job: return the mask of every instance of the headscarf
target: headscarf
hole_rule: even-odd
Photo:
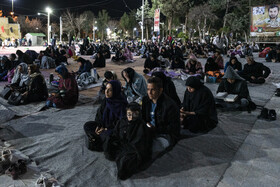
[[[20,63],[17,67],[13,78],[11,82],[12,83],[16,83],[18,80],[19,78],[20,80],[19,86],[23,86],[23,84],[28,85],[29,83],[28,69],[28,65],[25,63]],[[19,66],[21,66],[22,70],[22,72],[19,72]]]
[[[121,94],[121,86],[120,82],[116,80],[112,80],[107,83],[112,85],[113,92],[113,96],[110,98],[106,98],[106,106],[104,110],[103,117],[104,127],[107,127],[112,126],[113,123],[117,120],[124,118],[126,115],[126,111],[127,101],[125,97]]]
[[[122,71],[122,76],[127,83],[131,84],[133,80],[135,74],[135,70],[132,68],[129,67],[125,69]],[[125,71],[127,73],[130,80],[129,81],[128,83],[127,81],[123,74]]]
[[[200,80],[200,79],[195,76],[193,76],[189,77],[186,81],[186,84],[185,85],[195,89],[197,90],[201,88],[203,85],[203,84]]]
[[[222,77],[225,79],[230,79],[241,80],[245,80],[243,78],[239,76],[237,72],[235,71],[234,70],[231,66],[228,66],[227,70],[224,76]]]
[[[56,67],[55,72],[59,73],[63,78],[63,79],[67,78],[68,74],[68,69],[63,65],[59,65],[61,66]]]

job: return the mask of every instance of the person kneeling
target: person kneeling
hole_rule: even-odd
[[[235,70],[230,66],[229,66],[217,90],[217,94],[221,93],[225,93],[224,95],[226,98],[228,94],[232,94],[233,98],[237,98],[236,99],[231,101],[232,102],[227,102],[227,100],[223,98],[216,98],[216,105],[217,107],[221,107],[227,110],[238,110],[236,109],[245,110],[249,110],[247,111],[253,110],[256,108],[255,104],[252,102],[249,94],[249,90],[248,89],[246,80],[245,80],[239,76]]]
[[[111,136],[107,138],[104,144],[104,153],[107,159],[114,161],[116,161],[117,164],[118,178],[124,180],[136,173],[140,166],[151,158],[151,148],[152,142],[151,131],[150,131],[141,117],[141,108],[139,104],[133,102],[127,105],[127,119],[122,119],[117,122],[113,132]]]
[[[215,105],[215,101],[211,91],[205,86],[203,84],[197,77],[192,76],[187,79],[186,84],[187,88],[184,95],[184,98],[180,112],[181,113],[180,117],[182,126],[187,129],[193,133],[205,133],[216,127],[218,122],[217,113]]]

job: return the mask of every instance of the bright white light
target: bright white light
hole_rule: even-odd
[[[110,32],[110,28],[107,28],[106,31],[109,32]]]
[[[134,31],[138,30],[136,29],[138,28],[134,28]]]
[[[52,9],[48,7],[46,8],[46,12],[51,13],[52,13]]]
[[[93,28],[96,30],[99,28],[95,27]]]
[[[36,13],[39,15],[41,15],[41,13]]]

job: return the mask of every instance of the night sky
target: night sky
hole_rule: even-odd
[[[54,11],[53,13],[59,17],[67,8],[74,12],[82,12],[86,10],[90,10],[94,12],[96,16],[100,10],[105,9],[109,12],[109,15],[113,18],[117,19],[121,17],[124,12],[130,12],[130,9],[136,9],[140,7],[142,3],[142,0],[82,0],[70,0],[66,1],[58,0],[47,0],[49,1],[41,0],[14,0],[14,11],[16,15],[27,15],[31,17],[36,16],[38,12],[43,12],[47,6],[51,7]],[[12,0],[0,0],[0,9],[2,9],[6,16],[12,9]],[[124,4],[126,3],[128,7]]]

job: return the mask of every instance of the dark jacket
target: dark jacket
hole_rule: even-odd
[[[104,144],[104,152],[106,152],[111,155],[110,156],[114,158],[118,156],[117,154],[124,154],[121,152],[125,152],[127,148],[130,148],[137,152],[137,154],[141,156],[141,160],[145,160],[149,158],[150,158],[152,150],[152,138],[150,128],[149,130],[145,123],[142,119],[135,120],[137,121],[128,122],[127,119],[123,119],[116,122],[116,125],[111,136],[107,138],[107,139]]]
[[[90,61],[86,60],[82,65],[82,67],[81,65],[77,73],[79,74],[79,75],[83,73],[88,72],[90,73],[91,68],[92,70],[92,65]]]
[[[184,98],[182,105],[185,111],[193,112],[201,118],[203,118],[216,124],[218,123],[217,110],[216,112],[215,101],[212,92],[206,86],[202,85],[197,89],[192,93],[191,93],[187,90],[185,91]],[[210,130],[208,129],[200,129],[200,131]]]
[[[144,66],[145,69],[147,69],[151,70],[157,67],[160,67],[160,65],[156,59],[153,61],[149,58],[148,57],[145,61]]]
[[[157,105],[155,111],[155,136],[163,134],[169,135],[171,139],[170,140],[171,145],[176,143],[177,142],[180,135],[180,117],[179,108],[173,100],[164,93],[163,92],[157,101]],[[144,120],[146,123],[151,121],[151,117],[150,114],[152,102],[149,98],[148,96],[145,96],[142,101],[142,116]]]
[[[106,61],[104,57],[103,56],[99,58],[97,57],[93,64],[93,67],[105,67],[106,66],[106,62],[104,61]]]
[[[185,64],[183,60],[181,59],[177,59],[180,61],[177,63],[176,64],[174,60],[172,61],[170,69],[185,69]]]
[[[254,64],[248,65],[250,64],[246,64],[245,63],[244,68],[242,72],[242,76],[243,75],[250,77],[253,76],[257,78],[260,77],[262,77],[267,78],[271,72],[271,70],[266,66],[261,63],[257,62],[252,63]]]
[[[238,95],[238,99],[240,99],[244,98],[250,100],[251,100],[250,96],[249,95],[249,91],[247,86],[247,82],[244,80],[234,80],[236,81],[232,84],[227,81],[227,79],[222,79],[222,80],[219,85],[217,92],[217,93],[222,92],[227,92],[229,94],[234,94]]]
[[[32,102],[45,101],[48,97],[48,91],[44,77],[40,74],[36,73],[31,75],[29,87],[28,89],[27,102]]]

